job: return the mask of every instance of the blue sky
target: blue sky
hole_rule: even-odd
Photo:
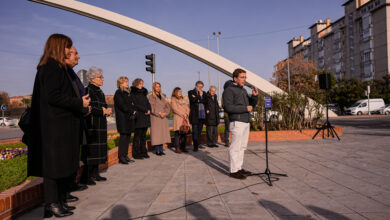
[[[38,61],[42,53],[44,44],[51,33],[62,33],[71,37],[81,57],[75,71],[95,66],[103,68],[105,79],[103,90],[106,94],[113,94],[116,89],[116,79],[125,74],[131,81],[136,78],[144,78],[146,88],[151,89],[152,75],[145,71],[145,54],[156,53],[156,80],[162,83],[163,92],[170,95],[174,87],[179,86],[185,91],[193,88],[199,73],[208,88],[208,69],[206,65],[170,48],[135,34],[101,22],[69,12],[25,0],[1,0],[0,13],[0,91],[6,91],[11,96],[31,94]],[[346,1],[339,0],[214,0],[81,0],[83,2],[107,9],[160,28],[207,48],[207,36],[211,35],[209,49],[216,52],[216,39],[212,37],[212,32],[221,31],[220,46],[220,54],[225,57],[268,80],[271,78],[276,63],[287,56],[287,43],[292,37],[302,35],[306,38],[309,34],[308,27],[317,20],[330,18],[333,22],[344,15],[342,4]],[[217,85],[217,71],[210,68],[211,84]],[[229,78],[221,74],[221,84]]]

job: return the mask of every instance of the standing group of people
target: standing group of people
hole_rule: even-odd
[[[103,70],[92,66],[86,74],[90,84],[85,88],[73,70],[80,58],[70,38],[62,34],[53,34],[48,39],[38,66],[33,89],[29,130],[25,132],[24,140],[28,146],[28,176],[40,176],[44,178],[44,217],[63,217],[71,215],[76,207],[68,205],[68,202],[78,201],[77,197],[70,195],[72,191],[85,189],[99,181],[106,181],[107,177],[102,177],[99,172],[99,165],[107,162],[107,117],[113,114],[112,109],[108,107],[101,87],[104,81]],[[192,124],[193,151],[197,152],[199,148],[205,148],[200,144],[203,126],[206,125],[207,147],[218,147],[217,143],[220,108],[215,86],[211,86],[207,93],[203,91],[203,81],[196,82],[195,89],[188,91],[189,104],[184,98],[181,88],[177,87],[173,90],[170,104],[162,92],[161,83],[155,82],[151,94],[143,86],[143,80],[138,78],[133,81],[130,88],[128,77],[122,76],[117,79],[117,90],[114,96],[114,101],[117,129],[119,134],[118,159],[120,164],[128,164],[135,161],[129,158],[128,153],[131,134],[134,133],[132,153],[133,158],[138,160],[149,158],[146,146],[146,133],[150,127],[151,142],[157,155],[164,156],[163,145],[171,142],[168,117],[171,111],[173,115],[174,145],[176,153],[189,152],[186,148],[186,138]],[[253,93],[250,97],[244,88],[246,77],[245,70],[237,69],[233,72],[233,80],[225,83],[222,103],[225,111],[225,146],[229,147],[230,177],[244,180],[250,172],[242,169],[244,153],[248,141],[250,113],[257,102],[257,90],[253,88]],[[80,165],[80,157],[84,166],[79,185],[75,181]],[[229,129],[232,134],[232,141],[229,145]]]

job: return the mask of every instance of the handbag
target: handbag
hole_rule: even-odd
[[[183,118],[182,125],[180,127],[179,132],[182,134],[187,134],[189,132],[190,128],[189,124],[187,120]]]
[[[24,134],[21,141],[27,145],[31,142],[31,138],[30,136],[32,123],[31,114],[31,108],[29,107],[28,106],[21,116],[18,124]]]

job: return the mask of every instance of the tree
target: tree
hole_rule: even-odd
[[[4,104],[8,105],[9,103],[9,96],[7,92],[2,91],[1,93],[0,91],[0,104]]]
[[[317,100],[318,88],[319,88],[318,84],[315,79],[317,74],[318,74],[318,70],[313,62],[305,60],[302,55],[298,54],[294,58],[286,60],[281,61],[280,60],[276,66],[276,70],[273,74],[273,78],[271,82],[281,89],[287,92],[288,90],[288,71],[287,60],[289,65],[290,75],[290,92],[298,92],[299,94],[303,94]]]
[[[26,107],[30,105],[31,103],[31,99],[27,98],[23,98],[22,101],[22,102],[25,106]]]

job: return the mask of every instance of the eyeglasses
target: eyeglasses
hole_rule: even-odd
[[[102,76],[98,76],[100,77],[94,77],[97,78],[104,79],[104,77]]]

